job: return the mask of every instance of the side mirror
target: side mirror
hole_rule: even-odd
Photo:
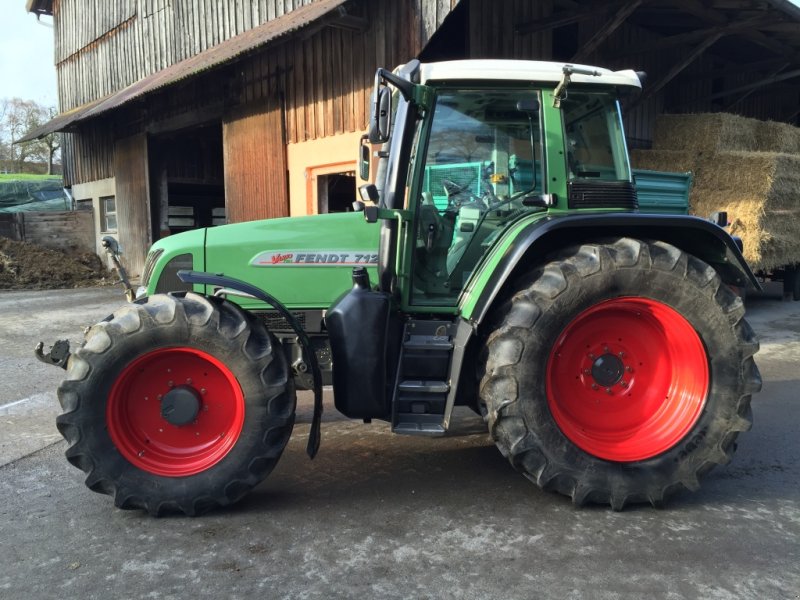
[[[359,150],[359,175],[362,180],[369,181],[370,177],[370,171],[371,149],[367,135],[362,135]]]
[[[369,134],[369,141],[374,144],[381,144],[386,143],[389,139],[391,127],[392,102],[390,89],[385,86],[379,86],[376,91],[372,113]]]

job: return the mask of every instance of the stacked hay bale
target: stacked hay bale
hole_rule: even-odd
[[[723,113],[716,114],[664,115],[657,119],[653,149],[632,151],[632,163],[635,168],[669,171],[691,171],[694,176],[694,185],[690,195],[690,213],[705,218],[717,211],[727,211],[731,223],[730,234],[742,237],[745,258],[753,269],[769,270],[800,262],[800,128],[784,123],[766,122]]]

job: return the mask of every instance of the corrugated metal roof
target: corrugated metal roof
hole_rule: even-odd
[[[16,143],[33,140],[56,131],[63,131],[75,124],[119,107],[137,98],[164,87],[230,61],[246,53],[296,31],[314,22],[344,4],[348,0],[318,0],[236,36],[198,54],[150,75],[119,91],[61,114],[45,124],[31,131]]]

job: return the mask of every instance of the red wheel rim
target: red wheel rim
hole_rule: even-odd
[[[178,347],[157,350],[147,353],[126,366],[112,387],[107,405],[106,420],[111,439],[122,455],[137,468],[157,475],[175,477],[194,475],[208,469],[222,460],[235,445],[242,431],[245,413],[244,395],[236,378],[226,366],[211,355],[193,348]],[[162,415],[164,398],[178,388],[185,397],[196,400],[196,416],[187,424],[175,424]]]
[[[669,450],[691,430],[701,414],[709,388],[709,368],[705,349],[697,333],[688,321],[672,308],[652,299],[625,297],[602,302],[584,311],[569,323],[558,339],[548,359],[546,374],[547,401],[555,422],[570,441],[586,452],[602,459],[623,462],[643,460]]]

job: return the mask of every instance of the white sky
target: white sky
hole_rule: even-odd
[[[57,106],[56,73],[54,63],[53,28],[37,23],[36,17],[25,10],[26,0],[0,0],[3,5],[0,15],[0,98],[10,98],[17,97],[27,100],[34,100],[46,106]],[[52,18],[43,15],[41,22],[51,26]]]

